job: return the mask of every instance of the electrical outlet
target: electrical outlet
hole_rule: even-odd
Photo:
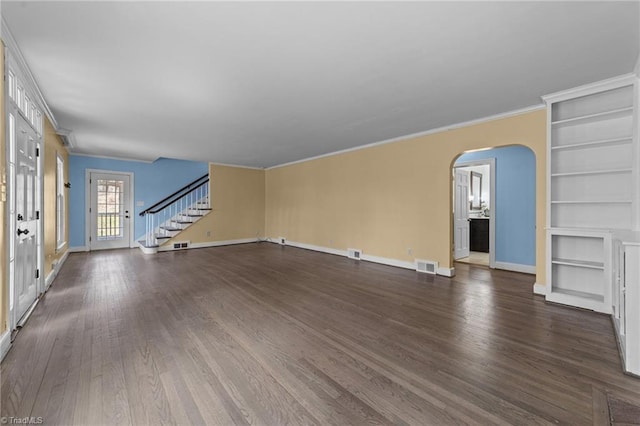
[[[410,257],[412,254],[412,248],[407,248],[407,253]]]
[[[329,241],[329,246],[332,247],[333,247],[333,241],[331,238]]]
[[[206,234],[207,237],[211,237],[212,233],[212,231],[207,231]]]

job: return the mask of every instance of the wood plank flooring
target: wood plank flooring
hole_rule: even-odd
[[[71,254],[48,294],[42,299],[1,366],[1,416],[42,417],[46,424],[110,425],[207,424],[434,425],[461,424],[606,424],[608,395],[637,405],[640,401],[640,380],[623,375],[609,316],[550,304],[532,294],[533,276],[457,263],[457,277],[450,279],[273,244],[263,243],[165,253],[147,257],[135,249]]]

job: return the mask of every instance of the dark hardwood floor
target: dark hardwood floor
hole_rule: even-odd
[[[636,404],[640,403],[640,380],[623,375],[609,316],[548,304],[532,293],[533,276],[458,264],[456,277],[452,279],[266,243],[175,252],[146,256],[134,249],[70,255],[62,271],[17,338],[1,367],[1,416],[41,416],[46,424],[214,424],[324,424],[409,424],[416,425],[473,424],[607,424],[606,395]]]

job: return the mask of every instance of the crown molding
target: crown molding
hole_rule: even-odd
[[[224,163],[214,162],[209,162],[210,165],[219,166],[229,167],[238,168],[242,168],[256,170],[265,170],[265,168],[261,167],[248,166]]]
[[[25,79],[24,83],[27,87],[31,95],[34,96],[37,103],[53,126],[56,131],[58,131],[59,126],[42,93],[12,33],[3,16],[0,16],[1,21],[0,36],[10,54],[7,59],[11,60],[19,69],[21,76]]]
[[[542,99],[548,104],[591,94],[597,91],[604,91],[618,88],[624,86],[633,84],[636,75],[629,73],[611,78],[568,89],[543,96]]]
[[[151,164],[158,160],[158,158],[151,160],[145,160],[129,158],[117,157],[114,156],[96,155],[84,153],[80,153],[69,150],[69,155],[74,156],[82,157],[86,157],[102,159],[122,161],[128,161],[144,163]]]
[[[502,113],[437,128],[426,131],[410,134],[372,143],[319,155],[281,164],[265,168],[265,170],[270,170],[323,158],[374,147],[387,144],[443,132],[506,118],[547,108],[545,104],[538,104],[527,107]]]

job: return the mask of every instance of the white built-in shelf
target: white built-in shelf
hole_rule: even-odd
[[[582,260],[568,259],[553,258],[552,261],[553,264],[565,265],[569,266],[587,268],[593,269],[604,270],[605,266],[603,262],[585,261]]]
[[[550,202],[552,204],[630,204],[633,202],[630,200],[555,200]]]
[[[560,125],[579,122],[580,121],[585,121],[605,119],[611,118],[617,115],[621,116],[629,114],[633,112],[633,107],[627,107],[623,108],[607,111],[581,116],[551,122],[552,125]]]
[[[611,139],[608,139],[593,141],[562,145],[552,146],[551,149],[552,150],[579,149],[584,148],[604,146],[608,145],[612,145],[623,144],[632,142],[632,137],[631,136],[627,137]]]
[[[577,176],[596,175],[601,174],[624,173],[631,173],[633,169],[629,168],[623,168],[619,169],[615,169],[595,170],[589,170],[574,172],[551,173],[551,177],[572,176]]]

